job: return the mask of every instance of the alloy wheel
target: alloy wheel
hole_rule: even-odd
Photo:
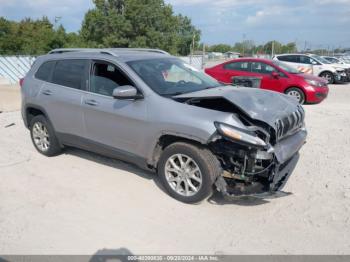
[[[167,161],[165,165],[165,171],[166,179],[168,183],[172,190],[181,195],[188,197],[193,196],[198,193],[201,188],[203,183],[202,174],[198,165],[191,157],[181,154],[177,154],[170,157]]]
[[[46,127],[42,123],[38,122],[36,122],[33,126],[32,130],[33,134],[33,139],[36,146],[40,151],[45,152],[49,150],[50,146],[50,140],[48,131]]]

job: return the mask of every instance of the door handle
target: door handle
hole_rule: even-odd
[[[53,94],[54,93],[50,90],[45,90],[41,93],[48,96],[49,96]]]
[[[85,100],[85,104],[92,106],[98,106],[99,104],[97,101],[93,100]]]

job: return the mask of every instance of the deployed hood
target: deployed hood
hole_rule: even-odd
[[[300,107],[296,100],[283,94],[271,91],[252,88],[234,87],[224,86],[190,93],[176,96],[173,98],[178,99],[189,99],[198,100],[223,98],[232,104],[245,114],[252,119],[264,122],[275,128],[277,122],[288,117],[298,111]],[[215,110],[215,107],[211,106],[211,109]]]

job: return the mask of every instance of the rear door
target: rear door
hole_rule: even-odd
[[[237,62],[232,62],[224,64],[223,67],[224,79],[224,83],[228,84],[232,84],[233,82],[233,77],[238,76],[253,76],[250,69],[251,63],[247,61],[235,61]]]
[[[85,125],[88,139],[98,145],[111,150],[117,149],[121,154],[126,153],[130,153],[137,155],[138,147],[143,139],[144,125],[147,125],[146,104],[145,100],[122,100],[114,99],[112,95],[115,88],[125,85],[131,85],[136,87],[134,83],[130,79],[116,64],[105,61],[98,60],[92,62],[90,77],[90,85],[89,92],[84,95],[83,102]]]
[[[283,62],[296,69],[298,69],[299,65],[299,60],[298,55],[281,55],[277,56],[277,58],[278,60]]]
[[[304,55],[299,55],[298,57],[299,67],[298,65],[298,70],[306,74],[313,74],[314,70],[314,68],[312,67],[316,66],[317,68],[317,63],[315,60],[308,56]]]
[[[66,137],[79,136],[84,136],[85,132],[83,122],[83,117],[81,105],[84,91],[86,91],[89,62],[88,60],[74,59],[67,59],[65,60],[59,60],[50,62],[52,67],[54,68],[47,81],[42,86],[39,96],[41,103],[44,107],[58,135]],[[40,68],[37,73],[37,75],[40,71]]]

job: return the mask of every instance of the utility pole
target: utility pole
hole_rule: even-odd
[[[205,65],[205,59],[206,47],[204,43],[203,42],[203,47],[202,62],[202,69],[204,69]]]
[[[275,45],[275,41],[273,39],[272,43],[271,56],[272,59],[274,55],[274,50],[275,46],[273,45]]]
[[[247,35],[243,34],[243,44],[242,42],[243,48],[243,58],[245,55],[245,40],[246,36]]]
[[[193,34],[192,40],[191,49],[190,64],[192,65],[192,62],[194,54],[194,50],[195,40],[195,36],[196,36],[194,32]]]
[[[58,28],[58,22],[63,18],[60,16],[55,16],[54,22],[54,26],[57,31]]]

